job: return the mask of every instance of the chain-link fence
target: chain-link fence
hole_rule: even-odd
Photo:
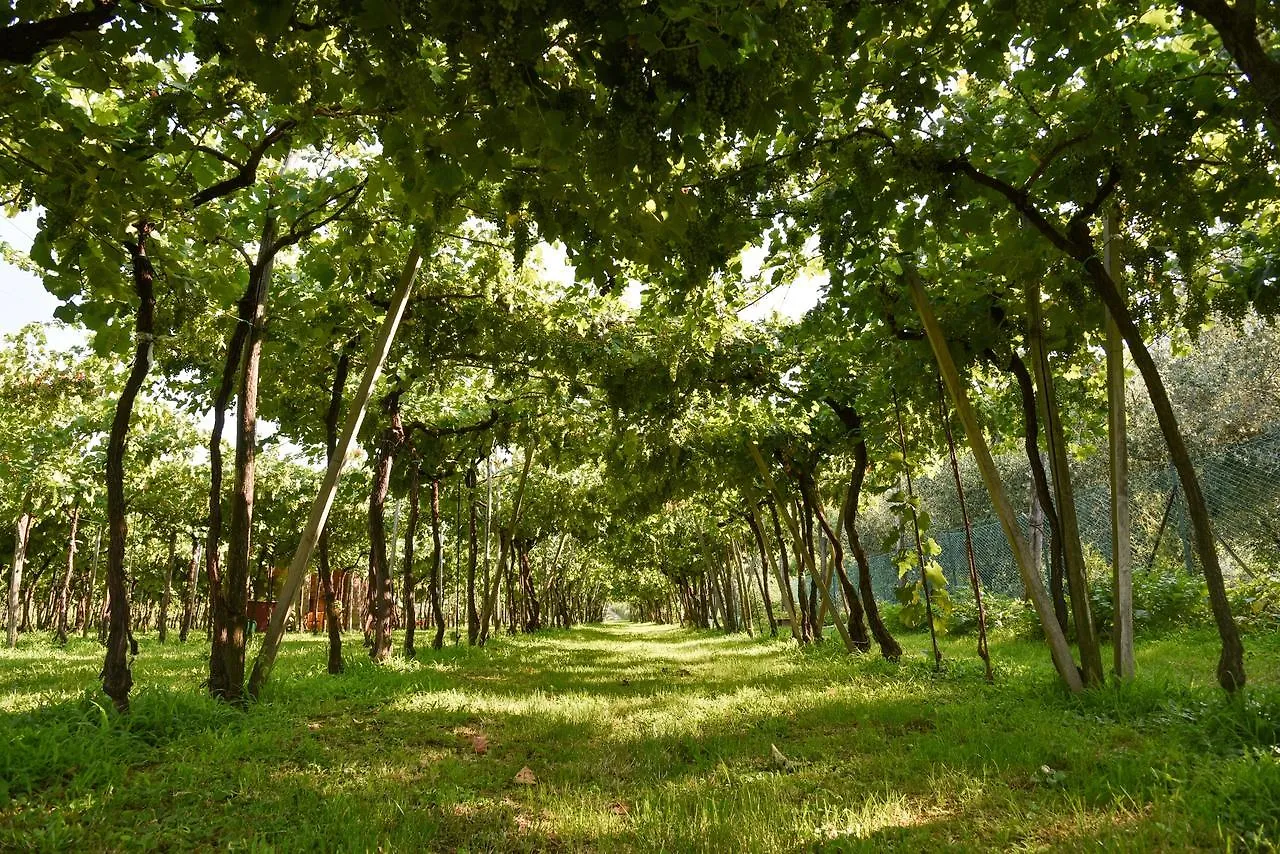
[[[1219,547],[1224,572],[1229,576],[1274,571],[1280,562],[1280,429],[1251,440],[1201,457],[1196,465]],[[1130,473],[1130,494],[1134,571],[1148,570],[1156,559],[1180,561],[1190,573],[1198,572],[1186,504],[1175,471],[1169,468]],[[985,519],[971,524],[975,558],[984,592],[1013,597],[1023,596],[1022,582],[1008,542],[997,519]],[[1075,492],[1082,542],[1109,563],[1112,549],[1109,487],[1105,483],[1077,486]],[[971,596],[964,530],[931,531],[942,552],[937,558],[954,598]],[[884,553],[869,557],[876,598],[892,602],[899,581],[892,554]],[[1046,521],[1042,565],[1047,580],[1049,527]],[[1026,511],[1019,515],[1023,536],[1029,536],[1030,520]],[[990,506],[984,493],[975,503]]]

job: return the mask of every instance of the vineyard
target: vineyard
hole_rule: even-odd
[[[1275,850],[1280,834],[1280,341],[1280,9],[1248,0],[1125,4],[839,0],[500,0],[289,0],[24,0],[0,15],[0,569],[5,637],[0,662],[0,849],[575,850],[1026,849]]]

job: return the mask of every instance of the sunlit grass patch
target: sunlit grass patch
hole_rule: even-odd
[[[945,669],[935,673],[922,636],[908,635],[903,663],[843,655],[834,637],[820,647],[651,626],[611,625],[497,640],[481,650],[454,645],[376,667],[350,642],[347,673],[335,678],[324,671],[324,637],[290,637],[267,696],[244,712],[206,698],[199,687],[208,647],[142,641],[133,714],[122,718],[111,712],[94,687],[100,647],[77,638],[65,651],[32,642],[0,657],[0,723],[12,736],[0,749],[0,849],[267,847],[285,850],[457,850],[748,851],[934,849],[978,850],[1235,848],[1260,851],[1280,831],[1280,691],[1264,669],[1244,699],[1226,700],[1196,668],[1212,657],[1212,636],[1192,632],[1140,645],[1141,679],[1073,699],[1058,687],[1040,644],[996,636],[996,685],[986,685],[967,638],[944,638]]]

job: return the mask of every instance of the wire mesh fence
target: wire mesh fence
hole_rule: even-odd
[[[1212,521],[1223,569],[1227,577],[1275,571],[1280,558],[1280,429],[1202,457],[1195,462]],[[1130,474],[1133,564],[1135,571],[1149,570],[1157,559],[1179,561],[1190,574],[1199,573],[1185,500],[1175,472],[1171,467]],[[984,592],[1011,597],[1022,597],[1024,588],[1009,543],[997,519],[985,519],[971,524],[975,560]],[[1077,486],[1075,492],[1081,537],[1087,551],[1092,549],[1109,565],[1112,547],[1109,488],[1106,483]],[[942,550],[938,558],[953,598],[971,597],[964,529],[930,532]],[[873,588],[878,600],[894,601],[899,578],[891,553],[870,555]],[[1046,583],[1051,532],[1046,522],[1041,564]],[[1018,516],[1024,538],[1030,535],[1030,515],[1024,512]]]

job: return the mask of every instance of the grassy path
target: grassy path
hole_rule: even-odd
[[[223,708],[198,692],[205,648],[145,643],[135,671],[139,690],[133,716],[119,720],[90,703],[99,647],[76,642],[64,652],[32,645],[0,657],[0,817],[0,850],[218,849],[467,851],[548,850],[721,851],[1003,849],[1179,850],[1198,847],[1271,850],[1280,834],[1280,763],[1276,639],[1251,639],[1251,671],[1262,684],[1245,703],[1228,703],[1209,685],[1214,654],[1210,636],[1193,634],[1146,644],[1140,649],[1141,682],[1078,700],[1058,692],[1041,645],[1006,639],[993,645],[998,684],[985,686],[967,640],[946,643],[950,667],[939,677],[926,666],[920,637],[906,637],[907,661],[896,667],[873,658],[846,659],[834,647],[800,652],[787,643],[724,637],[655,626],[608,625],[502,641],[486,649],[451,648],[379,669],[365,662],[353,640],[350,672],[336,679],[323,673],[323,638],[289,640],[272,692],[248,714]],[[784,769],[770,759],[773,744],[791,761]],[[514,779],[527,766],[537,781],[530,786]]]

